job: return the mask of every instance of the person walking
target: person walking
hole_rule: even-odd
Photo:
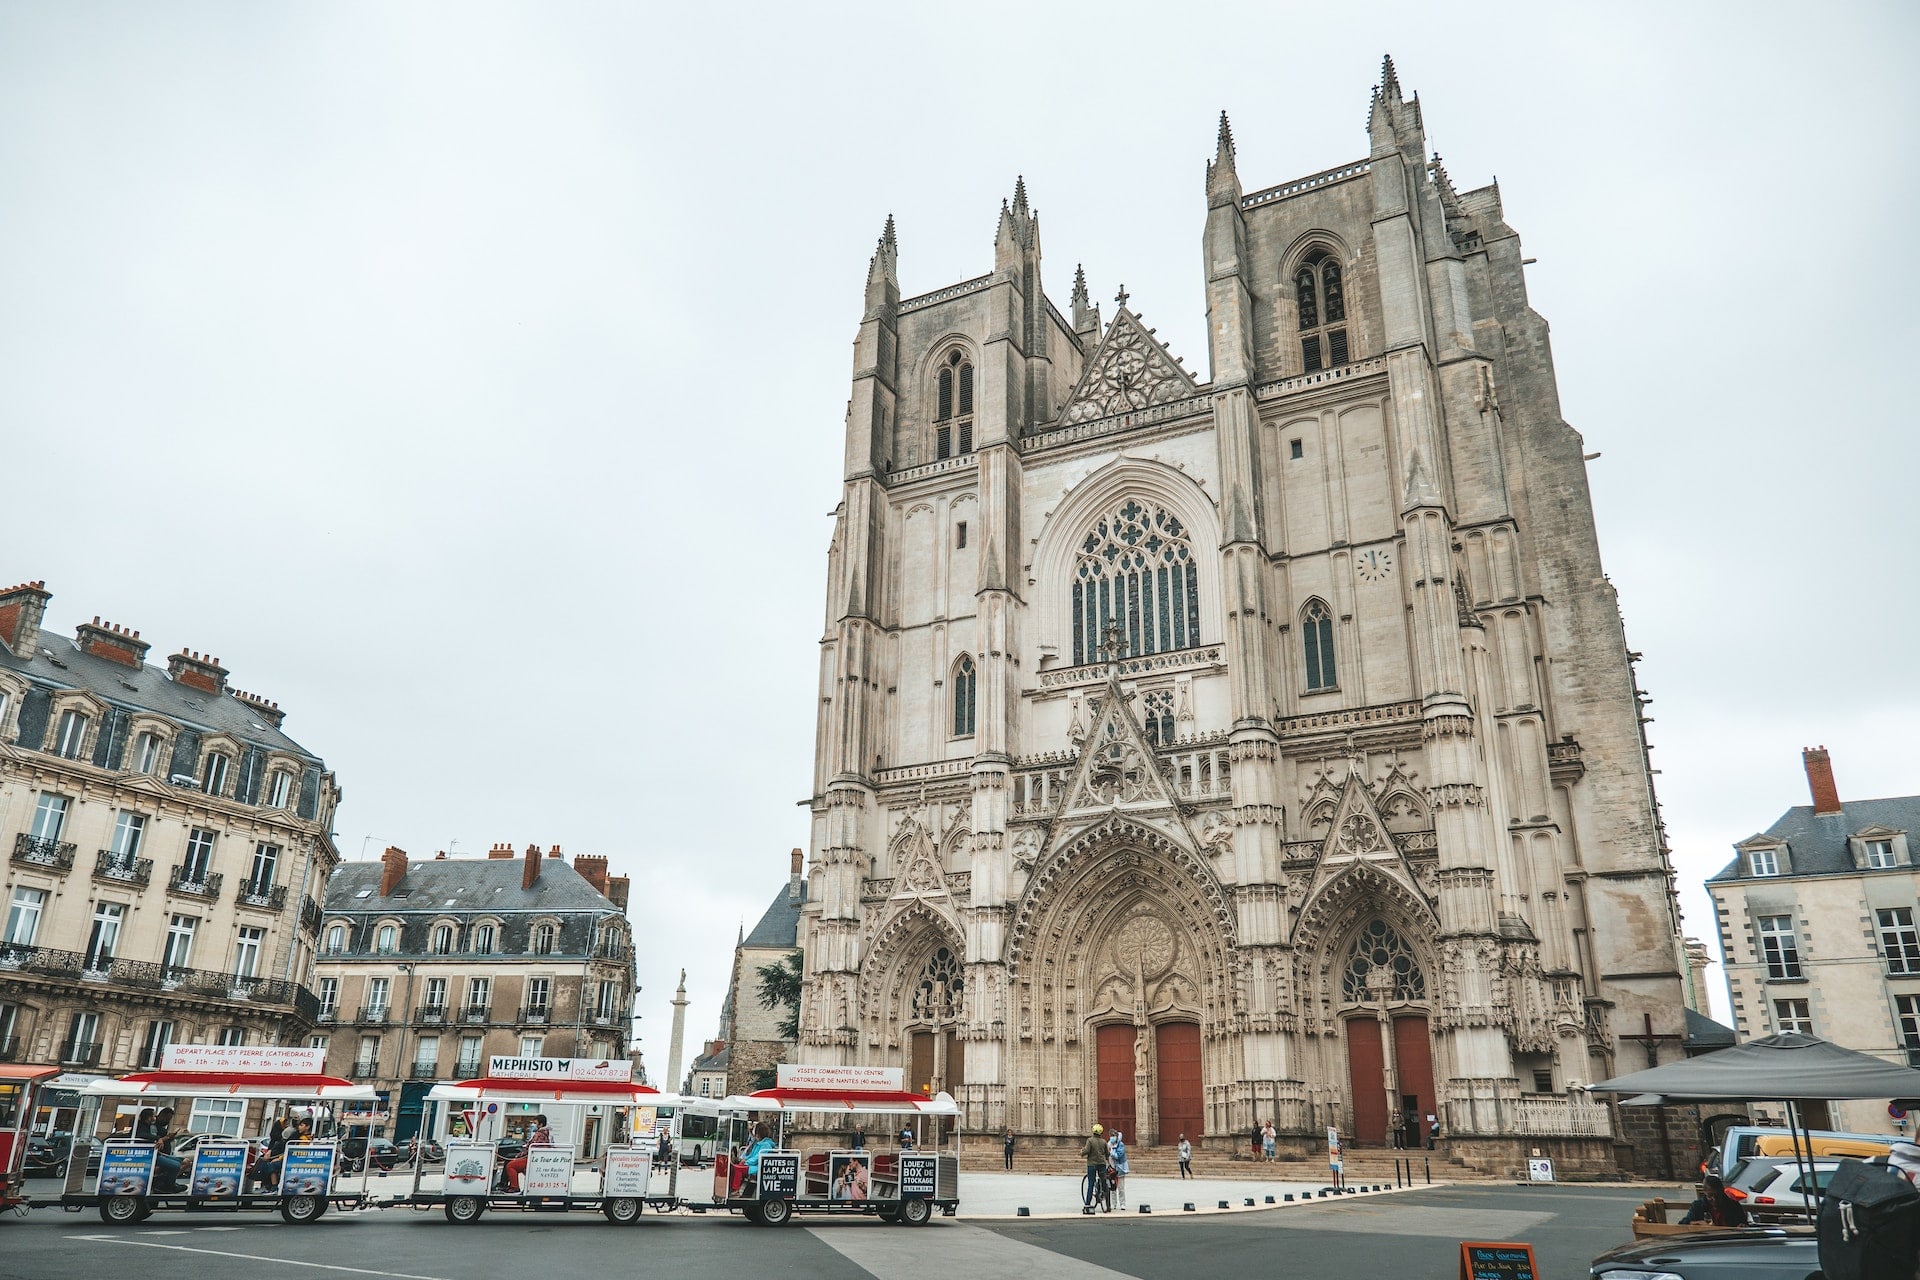
[[[1192,1150],[1191,1145],[1185,1134],[1179,1134],[1178,1147],[1179,1174],[1182,1180],[1190,1179],[1194,1176],[1191,1169],[1191,1160]]]
[[[1269,1164],[1276,1160],[1276,1132],[1270,1119],[1262,1125],[1260,1133],[1262,1155]]]
[[[1129,1171],[1128,1154],[1123,1132],[1116,1128],[1108,1141],[1109,1162],[1114,1178],[1116,1208],[1123,1211],[1126,1207],[1125,1196],[1126,1177]]]
[[[1434,1150],[1440,1130],[1440,1125],[1436,1114],[1430,1113],[1426,1115],[1427,1129],[1427,1137],[1426,1146],[1428,1150]]]
[[[1083,1183],[1083,1214],[1091,1215],[1094,1211],[1093,1204],[1099,1180],[1104,1176],[1109,1157],[1103,1126],[1095,1124],[1083,1147],[1083,1158],[1087,1167]]]
[[[1012,1170],[1014,1161],[1015,1139],[1014,1131],[1009,1127],[1004,1130],[1003,1141],[1003,1154],[1004,1168],[1008,1171]]]

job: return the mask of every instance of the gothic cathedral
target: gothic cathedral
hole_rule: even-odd
[[[1538,1147],[1575,1166],[1608,1167],[1617,1118],[1581,1086],[1614,1073],[1625,1035],[1654,1047],[1683,1030],[1678,921],[1616,596],[1601,569],[1579,435],[1561,419],[1545,321],[1528,307],[1521,249],[1495,186],[1456,191],[1387,61],[1370,107],[1368,155],[1335,169],[1244,193],[1225,116],[1204,181],[1209,380],[1184,369],[1122,293],[1106,321],[1078,273],[1064,314],[1042,290],[1040,228],[1022,182],[1001,211],[988,274],[902,299],[891,219],[869,266],[845,436],[845,485],[829,555],[803,948],[802,1061],[899,1065],[960,1101],[965,1130],[1071,1142],[1099,1121],[1149,1145],[1188,1138],[1224,1150],[1269,1118],[1296,1151],[1336,1128],[1363,1146],[1435,1114],[1456,1156],[1497,1168]]]

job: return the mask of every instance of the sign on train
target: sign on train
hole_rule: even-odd
[[[487,1076],[497,1079],[520,1079],[631,1082],[633,1064],[626,1058],[598,1059],[500,1055],[491,1055],[488,1061]]]
[[[902,1091],[904,1087],[904,1069],[898,1067],[791,1064],[782,1064],[777,1067],[776,1082],[777,1088],[852,1092],[865,1091]]]
[[[327,1049],[286,1046],[261,1046],[174,1044],[164,1048],[161,1065],[164,1070],[211,1071],[258,1073],[317,1074],[324,1070]]]

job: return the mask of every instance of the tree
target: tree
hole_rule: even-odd
[[[800,1001],[803,973],[802,953],[796,950],[781,960],[758,967],[757,996],[764,1010],[785,1010],[778,1027],[781,1038],[797,1042]]]

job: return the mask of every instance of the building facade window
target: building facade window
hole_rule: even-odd
[[[1786,915],[1760,916],[1759,925],[1763,958],[1766,964],[1769,978],[1774,980],[1797,979],[1803,976],[1792,917]]]
[[[176,1024],[172,1020],[156,1019],[149,1021],[143,1041],[138,1064],[143,1069],[157,1069],[162,1063],[166,1048],[172,1043]]]
[[[380,1046],[380,1037],[376,1035],[363,1035],[356,1060],[356,1076],[369,1077],[376,1073]]]
[[[47,899],[47,891],[27,886],[16,886],[13,891],[6,923],[5,943],[28,947],[34,944]]]
[[[211,861],[217,839],[217,833],[208,829],[194,828],[190,831],[181,877],[183,883],[204,884],[211,870]]]
[[[1880,942],[1890,975],[1920,975],[1920,930],[1916,930],[1913,908],[1877,909],[1876,920]]]
[[[482,1049],[483,1039],[478,1036],[462,1036],[460,1043],[456,1074],[463,1078],[479,1077],[484,1066],[484,1061]]]
[[[393,954],[397,949],[397,927],[388,924],[379,926],[376,935],[376,951],[380,954]]]
[[[1137,657],[1200,645],[1198,570],[1185,525],[1174,514],[1130,498],[1096,521],[1079,546],[1071,590],[1071,620],[1075,666],[1100,660],[1109,622],[1114,625],[1126,655]]]
[[[58,841],[62,833],[69,806],[69,797],[50,793],[41,793],[37,801],[31,834],[36,840],[49,842]]]
[[[1865,864],[1868,869],[1884,869],[1893,868],[1896,864],[1892,840],[1868,840],[1865,844]]]
[[[253,892],[264,893],[275,884],[278,862],[281,852],[279,845],[261,842],[256,844],[252,863],[250,883]]]
[[[322,1016],[331,1016],[337,1011],[339,995],[339,979],[335,977],[321,977],[319,981],[318,998]]]
[[[971,737],[975,731],[977,674],[971,657],[963,654],[955,665],[952,683],[952,737]]]
[[[1298,327],[1304,372],[1344,366],[1350,360],[1346,322],[1343,276],[1340,263],[1324,249],[1314,249],[1295,272],[1293,280],[1298,317]]]
[[[533,950],[534,954],[547,955],[552,954],[554,950],[557,934],[555,927],[549,923],[542,923],[535,928],[533,935]]]
[[[147,817],[139,813],[122,810],[117,814],[111,849],[116,861],[123,864],[129,864],[137,857],[143,840]]]
[[[972,452],[974,400],[974,378],[972,366],[958,350],[949,353],[941,365],[937,375],[935,425],[935,458],[939,460]]]
[[[234,975],[241,978],[257,977],[264,947],[265,929],[261,927],[241,927],[238,932],[236,943]]]
[[[427,1010],[443,1014],[447,1004],[448,979],[441,977],[427,979],[425,987],[423,1006]]]
[[[1896,1007],[1903,1047],[1907,1052],[1910,1066],[1920,1054],[1920,995],[1903,995],[1896,998]]]
[[[526,1057],[540,1057],[543,1046],[543,1037],[539,1035],[522,1035],[519,1042],[519,1056]]]
[[[86,969],[98,972],[110,965],[116,953],[118,935],[124,915],[124,906],[118,902],[96,902],[85,959]]]
[[[192,946],[199,921],[197,917],[175,914],[170,917],[163,959],[163,966],[170,970],[190,967]]]
[[[316,1049],[324,1052],[328,1049],[330,1042],[330,1037],[322,1034],[309,1035],[307,1048]]]
[[[1812,1034],[1812,1022],[1810,1014],[1810,1002],[1805,999],[1780,999],[1774,1001],[1776,1030],[1781,1033]]]
[[[55,753],[63,758],[76,759],[82,755],[90,717],[75,709],[62,712],[57,728],[55,743]]]
[[[249,1103],[243,1099],[213,1098],[195,1100],[188,1129],[193,1133],[218,1134],[229,1137],[240,1137]],[[231,1042],[223,1038],[220,1043],[244,1043],[244,1031],[241,1040]],[[238,1029],[229,1028],[222,1033],[223,1037],[230,1032]]]
[[[135,771],[144,774],[154,774],[160,769],[163,741],[156,732],[146,731],[138,735],[135,742],[132,757],[135,763]]]
[[[426,1034],[418,1038],[414,1060],[415,1076],[433,1075],[437,1067],[439,1036],[434,1034]]]
[[[11,1060],[19,1051],[18,1041],[20,1032],[20,1006],[13,1004],[0,1002],[0,1055],[4,1055],[4,1060]]]
[[[495,927],[491,924],[483,924],[476,927],[473,933],[473,943],[472,950],[479,954],[490,954],[494,951],[495,937]]]
[[[69,1032],[62,1049],[62,1062],[71,1065],[92,1065],[97,1062],[100,1049],[99,1039],[100,1019],[99,1014],[82,1011],[74,1014],[70,1023]]]
[[[326,952],[330,955],[342,954],[346,948],[346,939],[347,931],[345,925],[337,923],[329,926],[326,937]]]
[[[1779,874],[1777,851],[1772,849],[1752,849],[1748,854],[1750,874],[1756,877],[1773,877]]]
[[[450,955],[454,949],[455,930],[452,925],[442,924],[435,926],[432,932],[430,947],[431,953],[439,955]]]
[[[277,770],[272,774],[268,784],[266,805],[271,808],[280,809],[287,808],[291,797],[293,778],[292,774],[283,770]]]
[[[204,761],[201,782],[201,789],[203,793],[216,796],[224,795],[231,763],[231,758],[221,752],[210,752]]]
[[[1306,689],[1311,692],[1338,688],[1332,615],[1326,603],[1316,598],[1309,601],[1302,613],[1302,640],[1306,671]]]
[[[374,977],[367,981],[367,1010],[369,1018],[375,1020],[384,1019],[389,1005],[389,979],[384,977]]]
[[[1147,692],[1142,698],[1145,734],[1149,742],[1158,746],[1171,745],[1175,739],[1175,715],[1173,691],[1168,688]]]
[[[548,1011],[551,993],[551,980],[544,977],[529,978],[526,985],[527,1007],[529,1014],[544,1014]]]
[[[491,999],[490,979],[482,977],[469,978],[467,992],[467,1008],[470,1014],[490,1015]]]

